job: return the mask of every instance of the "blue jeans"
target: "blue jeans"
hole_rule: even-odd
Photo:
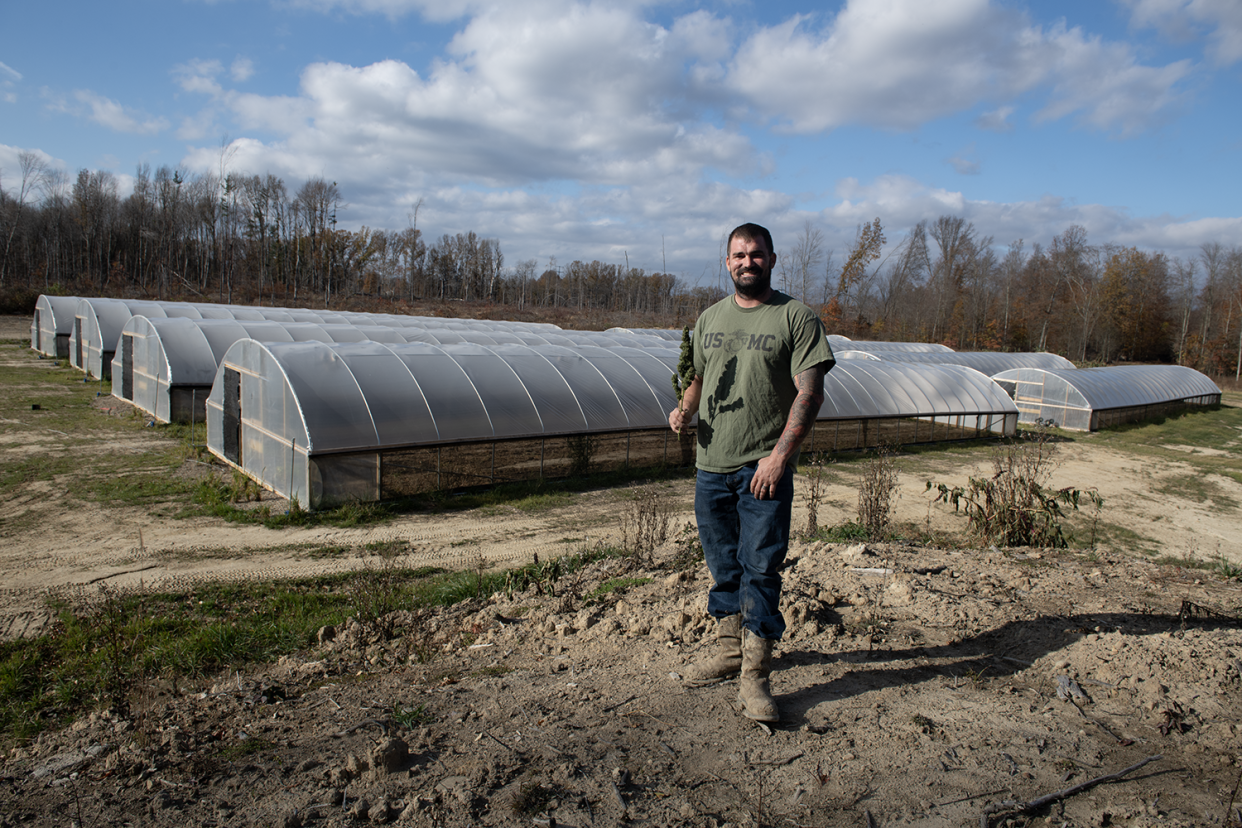
[[[741,612],[743,626],[764,639],[780,639],[786,626],[779,608],[781,585],[780,571],[788,549],[793,496],[793,468],[787,468],[771,499],[758,500],[750,493],[750,484],[756,469],[753,462],[728,475],[697,470],[695,513],[706,561],[714,581],[708,597],[708,613],[717,619]]]

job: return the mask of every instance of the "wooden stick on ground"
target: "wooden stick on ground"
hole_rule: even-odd
[[[980,828],[988,828],[988,817],[992,814],[1011,809],[1021,812],[1035,811],[1052,803],[1068,797],[1101,783],[1118,780],[1152,762],[1160,760],[1164,757],[1158,754],[1149,757],[1131,766],[1119,771],[1090,779],[1066,789],[1034,799],[1027,803],[1004,802],[992,804],[986,808],[980,818]]]

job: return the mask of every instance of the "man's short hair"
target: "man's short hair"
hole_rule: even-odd
[[[772,237],[768,229],[762,226],[752,223],[745,223],[735,228],[730,234],[727,241],[726,249],[730,248],[735,236],[751,241],[763,241],[766,245],[769,253],[775,253]]]

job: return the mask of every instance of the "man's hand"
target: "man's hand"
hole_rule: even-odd
[[[702,391],[703,376],[698,376],[685,388],[680,407],[669,412],[669,423],[672,430],[680,435],[681,429],[689,425],[691,420],[698,410]]]
[[[671,429],[676,433],[680,434],[683,428],[688,425],[693,416],[679,408],[671,410],[668,418]]]
[[[776,487],[784,475],[786,465],[784,460],[777,459],[770,455],[759,460],[750,487],[751,494],[757,499],[771,499],[775,494]]]

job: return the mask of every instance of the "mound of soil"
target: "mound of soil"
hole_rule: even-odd
[[[762,726],[739,715],[736,683],[684,689],[679,674],[714,647],[705,607],[709,578],[701,565],[678,572],[671,547],[644,563],[607,559],[552,584],[482,599],[436,613],[397,612],[378,627],[322,629],[318,647],[272,665],[218,677],[201,687],[144,687],[130,715],[99,714],[7,753],[0,768],[0,825],[325,826],[392,823],[415,826],[740,826],[979,825],[1184,826],[1236,824],[1242,696],[1242,587],[1197,573],[1113,555],[1029,550],[956,550],[815,543],[791,548],[783,598],[789,629],[774,661],[773,688],[783,715],[779,725]],[[1076,785],[1125,770],[1126,774],[1074,791]],[[1023,811],[1023,805],[1058,792],[1051,803]]]

